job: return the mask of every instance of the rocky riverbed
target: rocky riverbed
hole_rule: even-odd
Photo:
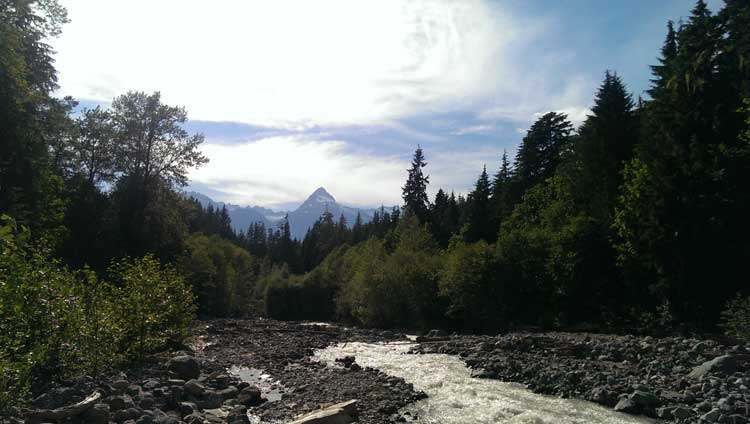
[[[385,331],[351,329],[335,326],[281,322],[269,320],[211,320],[197,324],[188,347],[182,351],[164,352],[149,358],[148,364],[97,380],[86,377],[50,385],[26,407],[14,410],[10,416],[0,417],[0,422],[59,422],[104,424],[108,423],[145,424],[250,423],[252,419],[266,423],[287,423],[294,417],[348,400],[357,399],[358,423],[388,423],[400,408],[425,396],[403,380],[347,361],[340,366],[330,367],[312,359],[313,351],[333,344],[352,341],[377,342],[403,340],[404,336]]]
[[[440,353],[460,356],[475,372],[476,377],[523,383],[531,390],[538,393],[589,400],[625,413],[640,414],[677,423],[747,423],[750,412],[750,356],[744,347],[725,345],[715,341],[673,337],[663,338],[562,333],[515,333],[498,336],[446,336],[442,334],[434,334],[412,350],[413,353]]]
[[[406,341],[404,334],[323,324],[295,323],[267,320],[215,320],[196,323],[189,345],[180,351],[164,352],[150,357],[145,365],[96,380],[86,377],[49,385],[25,408],[15,410],[10,416],[0,417],[0,422],[141,423],[286,423],[299,415],[357,398],[358,423],[384,423],[404,420],[397,411],[426,396],[404,380],[361,365],[353,358],[341,358],[335,366],[323,364],[312,353],[340,343]],[[411,354],[436,353],[455,355],[473,369],[476,377],[522,383],[536,393],[587,400],[630,414],[640,414],[674,423],[748,423],[750,404],[750,357],[743,346],[733,346],[708,340],[560,333],[515,333],[496,336],[461,336],[434,332],[412,347]]]

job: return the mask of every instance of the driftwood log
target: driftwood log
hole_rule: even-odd
[[[71,405],[51,410],[46,409],[29,411],[26,415],[26,422],[31,424],[62,420],[79,415],[92,408],[95,404],[99,402],[102,397],[101,391],[97,390],[82,401],[73,405]]]

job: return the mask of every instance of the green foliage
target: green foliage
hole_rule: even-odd
[[[423,168],[427,166],[421,147],[418,146],[414,154],[411,167],[408,171],[408,178],[402,190],[402,195],[405,205],[405,211],[416,216],[422,222],[426,222],[428,215],[429,205],[429,201],[426,190],[429,183],[429,176],[424,175]]]
[[[3,372],[0,378],[0,408],[23,397],[32,386],[55,378],[86,374],[95,376],[118,364],[121,360],[139,357],[146,351],[163,347],[168,343],[181,341],[194,314],[193,297],[181,276],[170,267],[161,266],[151,255],[131,262],[126,260],[112,266],[112,273],[120,285],[114,286],[101,280],[91,271],[85,268],[77,272],[71,271],[55,259],[50,259],[50,251],[32,241],[29,230],[4,215],[0,231],[0,368]]]
[[[417,221],[416,217],[409,217],[401,222],[393,236],[393,250],[388,249],[388,243],[384,240],[373,238],[351,250],[352,277],[343,283],[339,294],[337,306],[340,315],[350,316],[359,323],[366,326],[425,325],[437,318],[438,313],[435,301],[437,297],[437,282],[440,270],[440,263],[437,247],[429,232]]]
[[[728,301],[722,313],[722,325],[727,335],[734,337],[744,342],[750,342],[750,297],[737,294],[734,298]]]
[[[446,300],[447,306],[446,315],[459,327],[470,330],[490,330],[505,327],[511,318],[508,314],[508,305],[514,302],[503,289],[503,280],[497,277],[499,271],[493,247],[482,241],[475,243],[467,243],[455,236],[444,256],[444,263],[439,283],[439,293]]]
[[[118,338],[119,348],[130,357],[141,359],[145,353],[157,350],[181,341],[186,335],[188,326],[195,316],[194,297],[189,286],[173,266],[163,265],[152,255],[147,255],[142,258],[132,260],[125,259],[113,264],[109,270],[119,290],[117,310],[121,334]]]
[[[178,260],[180,269],[197,297],[200,315],[222,317],[231,316],[238,317],[250,315],[261,315],[262,311],[251,309],[254,299],[261,296],[256,292],[257,281],[261,272],[261,262],[241,248],[217,235],[206,235],[197,233],[189,236],[186,241],[187,252]]]

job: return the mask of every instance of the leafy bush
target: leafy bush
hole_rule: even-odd
[[[734,337],[745,342],[750,342],[750,296],[743,296],[738,293],[736,297],[727,302],[725,310],[722,313],[722,325],[727,335]]]
[[[384,240],[373,238],[350,250],[351,254],[350,258],[352,270],[351,277],[344,281],[337,300],[337,308],[340,316],[349,316],[362,325],[383,327],[396,325],[415,326],[426,326],[440,317],[441,313],[437,299],[437,283],[440,272],[440,264],[439,251],[429,232],[412,217],[403,220],[395,232]],[[387,247],[393,245],[392,250]]]
[[[195,316],[194,296],[184,278],[171,266],[163,266],[152,254],[133,260],[125,259],[110,266],[110,272],[119,286],[118,295],[120,302],[116,305],[120,332],[118,337],[120,349],[130,357],[142,358],[145,352],[154,351],[182,340],[187,334],[188,326]]]
[[[454,236],[444,257],[444,268],[439,281],[440,295],[447,300],[447,316],[456,321],[457,325],[465,329],[476,330],[495,328],[507,323],[506,308],[504,303],[508,301],[501,293],[502,283],[497,277],[497,264],[494,253],[494,248],[483,241],[475,243],[466,243]]]
[[[186,241],[187,251],[179,260],[179,267],[192,287],[197,297],[200,314],[210,316],[233,316],[260,315],[261,311],[254,304],[253,300],[261,296],[257,291],[257,281],[261,272],[261,261],[250,255],[247,251],[216,235],[207,236],[201,233],[190,234]]]
[[[32,386],[57,378],[83,374],[96,375],[118,364],[122,359],[140,357],[146,351],[160,348],[183,338],[194,315],[193,295],[182,277],[172,267],[164,267],[151,255],[134,261],[124,260],[112,266],[111,271],[120,286],[114,286],[100,279],[90,270],[71,271],[49,256],[49,250],[31,243],[28,230],[18,226],[11,218],[3,217],[0,227],[0,412],[6,406],[23,398]]]

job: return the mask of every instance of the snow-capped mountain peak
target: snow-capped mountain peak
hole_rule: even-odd
[[[320,187],[314,191],[301,206],[300,208],[318,207],[320,205],[335,205],[336,201],[334,197],[329,193],[328,193],[324,187]]]

